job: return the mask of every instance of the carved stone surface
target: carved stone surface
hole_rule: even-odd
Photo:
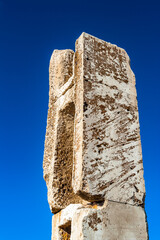
[[[145,189],[143,175],[143,168],[139,127],[139,122],[136,91],[135,84],[135,77],[130,67],[129,57],[125,51],[117,46],[98,39],[83,32],[76,42],[76,48],[75,53],[71,50],[55,50],[52,55],[49,69],[50,81],[49,104],[45,145],[44,162],[43,166],[44,170],[44,177],[46,181],[48,190],[48,200],[52,212],[56,213],[53,217],[53,223],[52,240],[63,239],[72,239],[77,240],[82,239],[135,240],[147,240],[147,234],[144,208],[144,203]],[[93,202],[99,202],[96,206]]]
[[[82,34],[76,43],[75,64],[75,138],[74,147],[75,145],[75,154],[74,162],[75,168],[73,185],[76,193],[80,192],[86,199],[90,198],[92,200],[101,199],[104,197],[111,200],[133,204],[143,204],[143,200],[145,191],[143,176],[143,171],[138,113],[135,84],[135,77],[130,67],[128,55],[124,50],[116,46],[98,39],[87,34]]]
[[[143,208],[126,204],[119,203],[107,201],[101,206],[97,204],[91,205],[71,204],[65,209],[58,213],[53,216],[52,223],[52,240],[60,240],[64,239],[79,240],[118,240],[147,240],[147,234],[146,217]]]

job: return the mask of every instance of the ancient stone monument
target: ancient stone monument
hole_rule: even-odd
[[[52,213],[54,213],[52,223],[52,240],[63,240],[67,239],[76,240],[147,240],[148,238],[146,218],[144,208],[145,189],[143,175],[143,168],[139,127],[139,122],[136,91],[135,84],[135,77],[130,67],[129,58],[125,50],[87,34],[83,32],[76,42],[76,48],[75,53],[71,50],[55,50],[52,55],[49,68],[50,80],[49,105],[45,145],[44,162],[44,176],[48,189],[48,200]]]

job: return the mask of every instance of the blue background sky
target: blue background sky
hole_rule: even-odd
[[[0,0],[0,240],[46,240],[51,238],[51,214],[48,206],[46,185],[43,179],[42,165],[48,104],[48,92],[49,88],[48,71],[50,57],[54,49],[74,49],[75,39],[84,31],[104,40],[118,45],[127,51],[131,59],[131,66],[136,76],[139,108],[144,168],[144,174],[146,185],[146,209],[149,227],[150,240],[160,240],[160,225],[159,221],[160,209],[160,155],[159,151],[160,121],[160,109],[159,105],[160,79],[159,75],[160,67],[160,3],[154,0],[150,1],[135,0],[131,1],[105,1],[101,0],[95,1],[88,0],[70,1],[62,1],[8,0]]]

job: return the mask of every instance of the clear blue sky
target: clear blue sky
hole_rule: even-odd
[[[49,84],[48,77],[48,69],[50,57],[54,49],[74,49],[75,41],[82,32],[86,32],[104,40],[118,45],[127,51],[131,59],[131,66],[136,76],[139,108],[144,167],[144,174],[146,185],[146,209],[149,227],[150,240],[160,240],[160,226],[159,222],[160,208],[160,155],[159,151],[160,147],[160,92],[160,3],[156,1],[127,0],[115,1],[100,0],[96,1],[86,0],[73,1],[9,0],[0,0],[0,115],[0,214],[0,240],[46,240],[51,238],[51,214],[48,206],[46,186],[43,177],[42,165],[43,157],[46,122],[47,118]]]

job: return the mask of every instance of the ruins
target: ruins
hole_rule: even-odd
[[[54,213],[52,220],[52,240],[147,240],[148,238],[146,215],[144,209],[145,187],[143,175],[143,167],[137,101],[137,97],[135,85],[135,77],[130,67],[130,60],[125,50],[109,43],[83,32],[76,42],[75,51],[69,50],[54,50],[50,60],[49,75],[50,90],[49,91],[49,105],[45,143],[44,160],[43,166],[44,172],[44,178],[46,182],[48,190],[48,200],[52,213]]]

